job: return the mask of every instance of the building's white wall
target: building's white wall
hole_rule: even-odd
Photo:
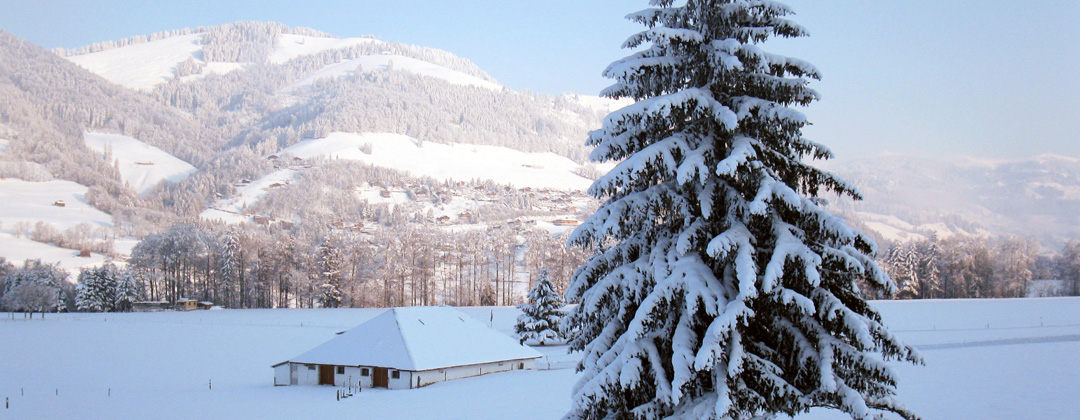
[[[290,383],[290,363],[284,363],[274,367],[274,386],[289,385]]]
[[[352,386],[355,386],[358,382],[362,388],[371,388],[373,381],[373,367],[362,367],[346,366],[345,369],[344,374],[337,374],[335,369],[335,384],[338,386],[346,387],[350,386],[350,380]],[[362,368],[368,368],[368,376],[362,376]]]
[[[508,361],[421,371],[411,371],[388,369],[388,389],[407,389],[420,387],[447,380],[457,379],[498,372],[523,369],[534,369],[535,359],[521,359]],[[346,366],[343,374],[338,374],[335,365],[335,386],[348,387],[351,379],[353,386],[359,381],[361,388],[369,388],[373,387],[374,367],[368,366],[364,367]],[[301,385],[318,385],[319,379],[319,365],[296,363],[296,384]],[[275,367],[275,385],[290,385],[290,372],[289,365],[294,363],[288,363]],[[368,375],[363,377],[362,372],[364,368],[368,368]],[[392,378],[395,371],[399,372],[399,378]]]
[[[296,372],[298,385],[318,385],[319,380],[318,365],[301,364],[297,364]]]
[[[413,380],[411,374],[414,372],[392,369],[388,369],[388,389],[410,389]],[[399,378],[394,379],[393,374],[395,371],[399,372]]]
[[[516,360],[475,365],[461,366],[432,370],[412,372],[412,387],[423,386],[438,382],[475,376],[485,374],[505,371],[526,369],[530,370],[534,368],[535,359],[524,359],[520,360]]]

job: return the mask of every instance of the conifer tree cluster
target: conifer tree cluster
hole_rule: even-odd
[[[905,299],[928,298],[940,292],[937,241],[935,237],[930,240],[894,246],[885,255],[884,261],[885,268],[897,285],[898,290],[896,297]]]
[[[547,270],[543,268],[534,287],[529,291],[528,298],[529,302],[517,306],[524,313],[518,317],[515,327],[515,332],[519,335],[521,344],[528,342],[542,345],[559,343],[563,341],[560,325],[563,315],[561,308],[564,304],[562,297],[557,293],[549,280]]]
[[[857,283],[892,294],[896,287],[872,257],[876,248],[871,240],[819,206],[818,194],[831,193],[859,198],[854,188],[835,176],[807,164],[804,159],[830,159],[831,151],[800,134],[808,120],[792,107],[808,105],[819,96],[807,85],[819,72],[805,61],[768,53],[757,46],[769,38],[806,36],[806,30],[786,18],[794,12],[780,3],[740,0],[687,1],[651,0],[653,7],[627,17],[647,27],[624,44],[639,51],[608,66],[604,75],[617,81],[602,94],[613,98],[630,97],[638,102],[608,115],[601,129],[589,133],[593,161],[620,163],[591,186],[590,193],[605,201],[599,210],[573,233],[570,242],[596,251],[572,279],[567,298],[581,302],[568,319],[575,332],[571,348],[584,353],[568,419],[633,418],[771,418],[779,414],[795,415],[816,407],[832,407],[859,419],[891,412],[908,419],[917,417],[896,400],[896,377],[885,361],[893,359],[922,362],[916,351],[891,335],[874,309],[862,299]]]
[[[133,302],[139,300],[139,293],[136,282],[126,270],[121,270],[109,262],[99,267],[83,269],[78,276],[78,285],[76,289],[76,308],[81,311],[102,312],[121,312],[130,310]]]

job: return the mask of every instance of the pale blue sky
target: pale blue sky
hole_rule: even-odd
[[[811,31],[811,38],[767,43],[763,48],[809,60],[821,70],[825,79],[814,84],[824,99],[805,110],[815,125],[805,130],[808,136],[831,147],[841,157],[882,153],[968,154],[983,157],[1019,157],[1050,153],[1080,157],[1080,57],[1080,1],[926,0],[886,1],[834,0],[788,0],[798,14],[793,18]],[[370,34],[384,40],[441,48],[472,60],[509,88],[555,94],[567,92],[594,94],[610,83],[599,75],[608,63],[627,54],[618,46],[639,27],[622,19],[625,14],[646,7],[648,1],[582,0],[385,1],[315,0],[301,2],[272,0],[258,1],[0,0],[0,28],[44,47],[72,47],[172,29],[245,20],[278,21],[291,26],[307,26],[340,36]]]

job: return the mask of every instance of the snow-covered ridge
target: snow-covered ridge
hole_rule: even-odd
[[[245,63],[207,62],[203,60],[203,44],[205,32],[170,37],[89,53],[64,57],[74,63],[117,84],[137,90],[147,91],[174,78],[181,64],[189,60],[200,66],[198,73],[183,76],[182,81],[197,80],[209,74],[223,74],[244,68]],[[309,77],[292,85],[288,89],[309,85],[315,80],[327,77],[336,77],[352,74],[360,65],[367,72],[392,68],[424,76],[437,78],[459,85],[477,86],[497,90],[503,89],[501,85],[484,79],[414,58],[397,55],[370,55],[328,66]],[[348,48],[359,45],[384,42],[371,38],[334,38],[288,34],[280,34],[266,59],[273,64],[282,64],[290,60],[331,50]]]
[[[1049,248],[1056,248],[1067,239],[1074,238],[1080,230],[1076,216],[1080,210],[1080,159],[1056,155],[1044,155],[1003,159],[989,159],[966,156],[925,156],[892,154],[879,156],[821,162],[817,164],[856,185],[866,199],[859,202],[837,201],[832,209],[845,211],[885,239],[900,242],[923,239],[935,235],[942,239],[954,235],[971,236],[1015,235],[1036,238]]]
[[[628,98],[614,99],[598,96],[574,94],[567,94],[566,97],[570,100],[582,106],[604,113],[609,113],[617,110],[634,103],[632,99]]]
[[[507,183],[519,188],[528,187],[567,190],[584,190],[593,182],[576,174],[580,165],[564,157],[549,153],[528,153],[502,147],[461,144],[441,144],[430,142],[421,142],[408,136],[385,133],[332,133],[325,138],[305,140],[281,152],[305,159],[316,157],[355,160],[377,166],[390,168],[408,172],[415,176],[428,176],[440,180],[451,180],[490,179],[500,183]],[[360,149],[370,147],[370,154]]]
[[[321,79],[354,75],[358,69],[366,73],[377,71],[403,71],[427,77],[431,77],[447,81],[452,84],[480,87],[495,90],[501,90],[503,86],[464,73],[417,59],[405,56],[381,54],[364,56],[325,67],[312,75],[289,86],[287,91],[306,86],[310,86],[317,80]]]
[[[185,179],[198,170],[194,166],[169,154],[162,150],[127,136],[112,134],[88,132],[84,136],[87,146],[100,153],[104,153],[108,150],[115,162],[119,164],[119,170],[122,180],[127,183],[139,194],[145,194],[162,181],[174,183]]]
[[[313,55],[325,51],[350,47],[369,43],[382,42],[372,38],[331,38],[286,34],[281,34],[268,58],[270,63],[281,64],[296,58],[308,55]]]

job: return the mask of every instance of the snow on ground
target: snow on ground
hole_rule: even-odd
[[[273,50],[269,56],[269,62],[276,64],[281,64],[298,57],[315,54],[329,50],[347,48],[352,46],[375,42],[382,42],[372,38],[330,38],[285,34],[281,34],[278,39]]]
[[[112,229],[112,217],[86,203],[85,198],[87,187],[70,181],[29,182],[16,179],[1,179],[0,184],[0,220],[4,232],[13,233],[16,223],[27,222],[32,225],[40,220],[52,225],[61,232],[82,222],[87,222],[95,227],[102,226]],[[56,201],[63,201],[64,207],[57,206]]]
[[[359,67],[363,72],[386,71],[391,69],[444,80],[452,84],[480,87],[495,90],[503,90],[501,85],[470,75],[407,56],[381,54],[364,56],[327,66],[308,77],[294,83],[286,88],[285,92],[290,92],[298,88],[312,85],[316,80],[354,75]]]
[[[1043,198],[1045,194],[1057,197],[1062,200],[1080,200],[1080,187],[1070,185],[1068,186],[1053,182],[1031,182],[1027,187],[1025,192],[1032,197]],[[1042,193],[1036,192],[1036,190],[1042,191]]]
[[[507,372],[439,383],[421,389],[392,391],[369,388],[351,398],[336,401],[336,388],[321,386],[274,386],[271,365],[321,344],[339,332],[383,313],[383,309],[341,309],[333,310],[236,310],[122,314],[48,314],[44,320],[25,320],[21,314],[0,314],[0,336],[6,339],[0,350],[0,397],[10,397],[11,409],[0,410],[0,419],[154,418],[185,419],[196,413],[207,419],[255,418],[270,419],[362,417],[393,419],[429,418],[452,419],[558,419],[569,407],[569,392],[577,377],[572,369]],[[1075,395],[1080,392],[1080,314],[1080,298],[1045,298],[1041,299],[901,301],[874,302],[893,331],[902,338],[919,346],[928,366],[894,365],[900,373],[900,399],[926,419],[1056,419],[1076,417]],[[465,313],[507,334],[520,311],[505,307],[460,308]],[[798,419],[838,419],[847,417],[824,410],[817,410]],[[543,353],[559,357],[562,347],[536,348]]]
[[[0,337],[14,337],[19,346],[0,345],[0,396],[11,398],[12,408],[0,413],[0,418],[131,418],[186,419],[194,412],[204,419],[262,418],[267,419],[325,418],[353,418],[360,412],[366,417],[390,418],[493,419],[499,418],[542,419],[556,418],[570,407],[565,393],[576,377],[573,370],[514,371],[452,381],[406,391],[367,389],[351,398],[337,402],[334,387],[274,387],[271,365],[322,343],[341,331],[384,312],[380,309],[347,309],[339,310],[237,310],[130,314],[48,314],[45,320],[24,321],[20,313],[12,320],[0,313]],[[510,308],[493,308],[499,319],[516,316],[518,312]]]
[[[201,54],[203,34],[189,34],[144,43],[140,43],[93,53],[66,57],[70,61],[114,83],[137,90],[148,90],[173,78],[176,66],[190,58],[196,58]]]
[[[902,229],[886,223],[871,221],[863,221],[864,225],[871,230],[877,233],[886,239],[895,242],[901,243],[913,241],[919,241],[927,238],[923,235]]]
[[[926,366],[892,363],[900,375],[899,398],[926,419],[1033,419],[1072,418],[1076,416],[1076,406],[1069,396],[1080,392],[1080,359],[1074,356],[1080,352],[1080,298],[1042,298],[1038,299],[883,301],[874,303],[892,331],[907,342],[918,347],[926,362]],[[835,412],[817,410],[798,419],[848,419]]]
[[[237,195],[219,200],[208,209],[201,213],[200,217],[207,220],[219,219],[229,224],[241,223],[249,220],[250,216],[244,213],[245,207],[253,204],[263,199],[274,184],[288,184],[298,178],[298,173],[291,169],[280,169],[242,186],[237,187]]]
[[[0,256],[16,266],[20,266],[28,259],[38,259],[47,264],[59,263],[59,267],[68,272],[72,276],[67,280],[74,282],[77,275],[82,268],[98,266],[105,262],[106,256],[92,252],[91,257],[78,257],[79,251],[63,248],[49,244],[36,242],[26,238],[18,238],[6,232],[0,232]]]
[[[19,238],[15,236],[16,225],[25,221],[31,228],[39,221],[51,225],[60,233],[82,222],[88,223],[94,227],[106,227],[111,231],[113,227],[111,216],[91,206],[84,201],[87,187],[68,181],[31,182],[14,179],[2,179],[0,183],[0,224],[0,257],[17,264],[27,259],[39,259],[47,263],[60,262],[60,266],[73,274],[83,267],[97,265],[104,261],[104,257],[96,253],[88,258],[77,257],[78,252],[48,244],[31,241],[26,237]],[[56,206],[57,201],[64,201],[64,207]]]
[[[245,69],[246,64],[238,63],[214,62],[204,62],[202,67],[199,73],[180,77],[181,81],[185,82],[199,81],[204,80],[207,75],[214,74],[224,75],[234,71]]]
[[[958,235],[988,237],[992,235],[986,229],[978,229],[972,232],[940,222],[915,225],[892,215],[869,212],[856,212],[855,216],[869,229],[874,231],[887,240],[898,242],[904,242],[924,240],[931,235],[935,235],[940,239],[946,239]]]
[[[195,167],[184,161],[177,158],[162,150],[142,142],[134,138],[122,135],[114,134],[87,132],[85,138],[87,146],[98,152],[104,153],[107,146],[111,147],[113,159],[119,163],[119,169],[122,180],[128,184],[140,195],[148,192],[155,186],[162,181],[173,183],[181,181],[197,171]]]
[[[500,183],[508,183],[518,187],[550,188],[565,190],[584,190],[593,182],[573,173],[580,166],[568,159],[551,153],[528,153],[502,147],[461,144],[450,145],[419,141],[403,135],[380,133],[355,134],[354,133],[332,133],[325,138],[305,140],[281,151],[302,158],[323,157],[356,160],[369,164],[406,171],[415,176],[428,176],[441,180],[492,179]],[[364,153],[359,148],[366,144],[371,145],[371,154]]]
[[[402,204],[420,204],[422,212],[432,211],[435,217],[448,216],[452,221],[459,222],[459,214],[467,211],[474,212],[484,203],[475,199],[464,197],[455,197],[451,202],[437,205],[429,201],[421,201],[417,202],[410,199],[407,192],[396,189],[387,190],[391,197],[383,197],[381,194],[384,189],[366,184],[356,190],[357,197],[371,204],[388,204],[392,208]],[[455,230],[460,225],[453,224],[445,228]],[[488,225],[469,225],[478,228],[486,228]]]

